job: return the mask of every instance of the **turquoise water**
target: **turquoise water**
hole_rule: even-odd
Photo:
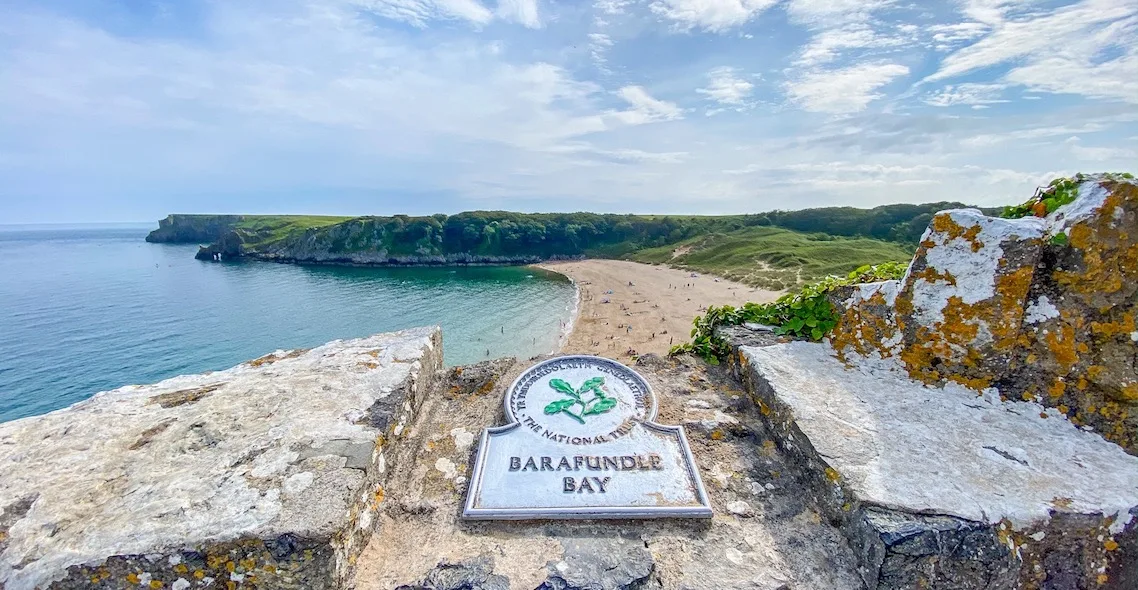
[[[444,351],[447,364],[463,364],[500,356],[529,357],[556,349],[563,321],[569,321],[574,290],[565,277],[524,267],[387,269],[305,266],[250,262],[214,263],[194,260],[195,245],[150,244],[143,241],[149,227],[20,229],[0,226],[0,422],[64,407],[98,392],[128,384],[148,383],[176,375],[223,369],[278,349],[314,346],[334,339],[355,337],[410,327],[438,324],[444,329]]]

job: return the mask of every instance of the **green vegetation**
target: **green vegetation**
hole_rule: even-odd
[[[631,260],[648,263],[663,263],[689,270],[704,272],[767,289],[779,291],[831,275],[844,275],[862,266],[893,260],[909,260],[914,250],[910,245],[868,238],[837,237],[821,233],[807,234],[774,227],[750,227],[732,232],[703,235],[663,247],[641,250],[624,257]]]
[[[328,254],[349,254],[363,251],[384,252],[391,256],[473,256],[515,258],[542,258],[576,256],[619,258],[647,248],[658,248],[702,236],[728,234],[742,230],[779,227],[849,238],[865,237],[913,245],[935,210],[960,205],[953,202],[922,205],[893,205],[871,209],[829,208],[787,212],[779,211],[751,215],[697,216],[626,215],[582,213],[528,214],[494,211],[467,212],[454,215],[365,217],[171,215],[150,237],[151,241],[192,242],[225,240],[231,248],[239,241],[245,253],[285,253],[304,243],[306,250],[319,249]],[[787,269],[794,263],[782,264],[776,257],[765,261],[774,268]],[[807,276],[825,273],[828,269],[811,269]],[[869,244],[852,242],[841,245],[861,247]]]
[[[698,355],[715,365],[731,351],[729,345],[715,334],[716,327],[727,325],[739,325],[750,322],[774,326],[777,334],[816,340],[820,340],[834,328],[839,318],[827,295],[836,288],[852,284],[902,278],[906,269],[906,264],[894,262],[858,268],[844,277],[832,276],[804,288],[800,292],[787,294],[770,304],[745,303],[740,309],[729,306],[709,307],[705,315],[696,317],[693,323],[692,342],[674,346],[670,354],[690,352]]]
[[[916,245],[934,214],[942,210],[969,207],[959,202],[938,202],[925,204],[899,204],[880,206],[870,209],[861,209],[850,207],[834,207],[786,211],[775,211],[755,215],[758,225],[770,225],[807,233],[820,232],[834,236],[865,237]],[[981,209],[988,215],[998,214],[1000,209]]]
[[[1005,207],[1000,217],[1015,219],[1031,216],[1044,217],[1061,207],[1074,201],[1078,193],[1078,186],[1087,179],[1087,175],[1079,173],[1072,177],[1062,177],[1053,179],[1046,188],[1039,189],[1031,199],[1019,205]],[[1115,180],[1124,179],[1131,180],[1135,177],[1129,173],[1105,173],[1106,178]],[[1066,236],[1058,246],[1065,244]]]
[[[272,243],[285,239],[291,235],[302,233],[307,230],[322,228],[349,221],[353,217],[343,216],[268,215],[246,215],[240,217],[240,221],[233,225],[233,229],[242,231],[246,246],[253,246]]]

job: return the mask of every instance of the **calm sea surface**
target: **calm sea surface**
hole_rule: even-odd
[[[194,260],[195,245],[147,244],[143,239],[150,227],[26,228],[0,225],[0,421],[48,412],[121,385],[148,383],[176,375],[223,369],[281,348],[311,347],[327,341],[437,323],[443,327],[445,360],[450,366],[503,356],[529,357],[555,350],[573,304],[573,287],[563,276],[523,267],[389,269],[304,266],[251,262],[215,263]]]

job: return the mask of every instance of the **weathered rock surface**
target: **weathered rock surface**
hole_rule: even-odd
[[[198,215],[172,214],[159,221],[159,228],[150,232],[146,238],[146,242],[163,243],[208,243],[218,239],[244,218],[239,215]]]
[[[1003,401],[994,390],[981,395],[954,382],[937,388],[912,379],[899,359],[861,360],[852,367],[844,364],[827,344],[794,342],[761,347],[741,346],[732,363],[761,408],[778,443],[812,475],[808,488],[828,519],[838,523],[860,557],[861,573],[869,588],[1009,588],[1020,587],[1079,588],[1101,585],[1123,588],[1119,581],[1135,579],[1138,565],[1119,548],[1135,544],[1138,527],[1138,460],[1116,445],[1071,424],[1059,411],[1031,403]],[[879,294],[880,286],[865,289]]]
[[[462,521],[460,517],[478,435],[484,427],[501,423],[504,388],[530,364],[497,361],[453,369],[439,395],[429,397],[398,448],[400,468],[380,507],[379,526],[361,557],[354,582],[356,590],[443,588],[441,576],[455,574],[459,588],[499,588],[504,579],[510,589],[572,590],[665,589],[672,590],[814,588],[859,588],[862,583],[856,571],[856,557],[837,528],[830,525],[801,490],[803,470],[776,446],[756,407],[723,367],[710,367],[694,359],[660,359],[647,354],[635,368],[648,380],[659,398],[658,422],[683,425],[716,514],[711,520],[591,521]]]
[[[375,512],[394,464],[383,443],[402,432],[443,366],[440,330],[425,328],[327,344],[308,351],[280,351],[224,371],[172,378],[153,385],[123,387],[50,414],[0,424],[0,588],[11,590],[38,588],[167,588],[255,586],[261,588],[337,588],[352,574],[354,563],[377,521]]]
[[[1075,200],[1044,217],[1009,220],[986,217],[976,210],[945,211],[934,217],[904,280],[859,286],[843,304],[844,312],[831,340],[842,355],[898,357],[912,377],[928,384],[956,382],[979,391],[994,385],[1005,398],[1030,400],[1058,410],[1074,424],[1090,428],[1138,455],[1138,256],[1138,185],[1132,180],[1110,175],[1082,177]]]

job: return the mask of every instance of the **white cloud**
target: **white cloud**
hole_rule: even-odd
[[[497,15],[501,18],[508,21],[515,22],[532,29],[540,28],[542,24],[538,13],[537,0],[498,0]]]
[[[650,6],[654,13],[675,21],[678,27],[685,30],[697,28],[712,32],[720,32],[746,23],[775,4],[780,0],[656,0]]]
[[[611,71],[607,66],[608,59],[607,52],[614,44],[611,38],[608,34],[595,32],[587,35],[589,41],[588,45],[591,58],[595,66],[603,73],[611,73]]]
[[[353,0],[357,5],[385,18],[404,21],[419,27],[425,27],[429,21],[439,19],[460,19],[481,25],[486,24],[493,19],[493,13],[476,0]]]
[[[1138,15],[1109,25],[1066,42],[1062,51],[1046,57],[1040,56],[1009,71],[1005,78],[1009,82],[1022,85],[1033,91],[1081,95],[1093,98],[1112,99],[1138,104]],[[1103,60],[1101,56],[1106,49],[1118,47],[1122,51],[1116,58]]]
[[[869,103],[883,96],[875,91],[899,77],[909,74],[909,68],[900,64],[886,63],[865,63],[831,71],[811,72],[796,80],[788,81],[784,87],[790,99],[810,111],[834,113],[850,113],[863,110]]]
[[[935,25],[928,27],[928,31],[933,33],[934,48],[939,51],[946,51],[961,42],[974,40],[989,31],[990,27],[984,23],[974,22],[963,22],[959,23]]]
[[[992,32],[977,42],[954,52],[945,58],[936,72],[927,77],[926,81],[942,80],[966,74],[973,71],[1023,58],[1030,63],[1038,63],[1064,54],[1070,45],[1093,33],[1093,28],[1102,24],[1131,17],[1138,11],[1138,5],[1126,0],[1085,0],[1075,5],[1065,7],[1048,14],[1029,19],[1007,22],[1003,20],[1001,7],[1008,4],[1003,2],[973,7],[972,16],[982,15],[983,21],[995,26]],[[1098,39],[1097,47],[1102,48],[1123,40]]]
[[[852,21],[865,20],[875,11],[886,8],[894,4],[894,0],[789,0],[786,6],[787,14],[797,22],[814,25],[823,25],[844,24]]]
[[[964,138],[960,143],[971,148],[978,148],[991,146],[1012,141],[1039,139],[1077,133],[1091,133],[1106,130],[1109,125],[1099,122],[1089,122],[1078,126],[1065,125],[1049,126],[1019,129],[997,134],[985,133]]]
[[[1096,162],[1101,164],[1108,162],[1132,163],[1138,160],[1138,150],[1126,148],[1083,146],[1081,140],[1078,136],[1071,136],[1064,142],[1069,148],[1072,156],[1079,160]]]
[[[642,86],[625,86],[617,91],[617,95],[628,103],[631,108],[627,110],[611,113],[615,118],[624,124],[635,125],[654,122],[682,119],[682,111],[675,103],[654,99]]]
[[[867,24],[861,23],[854,23],[845,27],[828,29],[824,30],[817,34],[805,45],[794,64],[809,67],[824,64],[836,59],[842,49],[863,49],[896,46],[904,43],[902,39],[880,34]]]
[[[345,214],[452,211],[475,208],[554,209],[567,202],[584,209],[625,212],[728,212],[842,204],[859,206],[962,198],[982,204],[1022,200],[1047,175],[1125,165],[1138,125],[1132,104],[1087,97],[1122,98],[1132,91],[1134,16],[1085,26],[1043,51],[966,71],[970,77],[894,94],[911,67],[941,58],[928,47],[937,40],[964,51],[1012,25],[1048,17],[1050,3],[991,4],[987,15],[959,17],[978,26],[929,32],[914,3],[785,1],[795,35],[772,34],[762,26],[771,14],[751,12],[747,26],[716,30],[730,20],[690,21],[689,34],[675,35],[684,23],[627,0],[601,0],[590,8],[544,2],[537,4],[479,2],[251,0],[238,3],[205,2],[191,36],[140,28],[129,33],[101,16],[5,11],[0,33],[0,219],[23,221],[19,203],[41,203],[38,221],[61,211],[87,220],[155,216],[187,206],[213,210],[303,210]],[[748,110],[748,116],[723,119],[689,116],[695,110]],[[967,110],[1010,99],[997,118]],[[787,93],[784,103],[767,108],[767,85]],[[620,73],[600,76],[589,60]],[[1024,109],[1029,89],[1044,97]],[[407,196],[431,193],[448,196],[432,201]],[[958,106],[953,109],[924,108],[922,102]],[[730,33],[708,40],[701,30]],[[1060,101],[1050,93],[1078,91]]]
[[[944,107],[959,105],[973,105],[974,107],[992,104],[1010,102],[1000,97],[1007,85],[1001,84],[966,83],[955,85],[947,85],[939,91],[930,94],[925,97],[924,102],[933,106]]]
[[[749,107],[748,100],[755,85],[738,76],[736,68],[726,67],[718,67],[708,71],[708,83],[706,88],[697,88],[696,92],[705,96],[709,100],[725,106],[733,107],[740,111]]]

